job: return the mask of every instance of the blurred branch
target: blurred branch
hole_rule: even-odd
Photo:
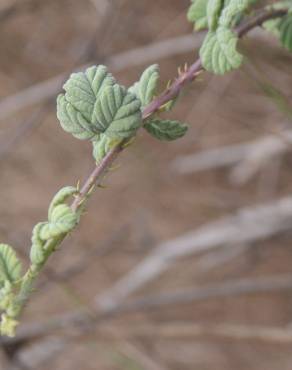
[[[47,361],[58,355],[58,353],[62,352],[68,344],[65,340],[60,338],[54,337],[49,337],[27,346],[17,351],[11,362],[11,366],[7,368],[2,370],[24,370],[37,369]]]
[[[25,341],[37,338],[51,333],[57,330],[65,330],[65,333],[73,329],[79,329],[81,334],[87,332],[94,330],[94,325],[109,319],[126,313],[147,311],[164,307],[174,307],[172,305],[187,304],[204,301],[210,299],[219,298],[234,297],[246,294],[271,293],[285,291],[291,291],[292,287],[292,275],[277,275],[270,277],[253,278],[224,281],[220,283],[203,285],[205,286],[181,290],[176,292],[162,293],[155,295],[144,296],[130,302],[121,304],[114,309],[106,309],[102,310],[97,308],[94,315],[84,311],[75,311],[60,315],[55,318],[42,323],[35,323],[22,325],[16,337],[11,338],[5,337],[0,338],[0,345],[4,345],[20,344]]]
[[[154,324],[148,323],[145,325],[131,325],[130,323],[119,325],[115,323],[114,325],[99,326],[97,331],[98,337],[107,340],[121,342],[119,348],[125,355],[135,359],[147,369],[152,370],[163,370],[162,365],[149,356],[136,345],[137,339],[144,338],[154,338],[172,340],[193,340],[199,337],[206,337],[244,341],[256,341],[265,344],[292,344],[292,329],[288,327],[271,327],[267,326],[234,324],[225,323],[221,324],[184,322],[181,323]],[[41,339],[26,347],[20,349],[15,358],[9,366],[5,358],[0,358],[2,366],[5,360],[6,365],[5,370],[15,370],[37,368],[64,349],[69,344],[68,340],[54,337]],[[124,333],[124,335],[120,337],[115,336],[116,331]],[[126,338],[135,338],[135,342],[128,340]]]
[[[230,177],[232,181],[237,184],[243,184],[250,180],[263,166],[271,161],[272,158],[279,156],[292,149],[292,131],[286,131],[277,136],[275,135],[267,135],[251,142],[236,144],[204,151],[202,151],[196,154],[178,157],[173,163],[172,167],[177,173],[184,174],[189,174],[207,170],[230,166],[234,166]]]
[[[244,244],[222,246],[222,248],[216,249],[208,253],[203,255],[199,260],[197,264],[194,276],[205,274],[213,270],[223,266],[233,260],[244,254],[253,248],[251,244],[242,243]]]
[[[292,288],[292,275],[275,275],[277,276],[258,278],[250,278],[226,281],[212,284],[206,284],[205,286],[186,289],[175,292],[162,293],[145,296],[126,303],[122,303],[111,310],[111,314],[126,312],[145,311],[153,309],[157,307],[168,306],[193,303],[210,299],[236,296],[245,294],[268,293],[289,290]]]
[[[219,247],[229,245],[233,246],[265,239],[282,231],[291,228],[292,222],[291,218],[292,214],[292,197],[287,197],[267,204],[250,207],[242,208],[232,215],[224,217],[216,221],[208,223],[197,229],[172,240],[163,243],[157,246],[151,254],[104,293],[96,298],[97,305],[109,309],[119,306],[120,302],[131,294],[135,292],[164,272],[178,259],[184,257],[212,250]]]
[[[242,160],[248,155],[250,148],[254,148],[254,143],[247,142],[249,143],[238,144],[221,147],[218,148],[205,150],[198,153],[182,156],[176,158],[171,165],[172,169],[176,171],[177,173],[185,175],[186,174],[190,174],[202,171],[211,170],[236,164]]]
[[[232,169],[230,176],[231,181],[236,184],[244,184],[246,183],[275,158],[280,158],[286,152],[292,150],[292,131],[282,133],[284,138],[271,135],[265,137],[254,142],[246,156]]]
[[[206,336],[217,337],[235,340],[254,340],[265,343],[292,343],[292,329],[288,328],[270,327],[254,325],[252,326],[248,325],[230,324],[226,323],[222,324],[193,323],[189,322],[187,323],[177,323],[179,324],[172,323],[165,325],[152,325],[148,323],[147,326],[137,327],[132,328],[128,326],[127,329],[127,333],[129,336],[140,337],[146,336],[152,338],[154,337],[166,339],[186,339],[191,340],[197,337]]]

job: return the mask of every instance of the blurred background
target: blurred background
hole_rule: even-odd
[[[189,132],[183,139],[169,143],[159,142],[142,132],[136,141],[118,160],[119,168],[105,179],[106,189],[98,189],[79,228],[64,243],[48,264],[25,311],[17,337],[11,340],[0,338],[0,368],[4,370],[115,370],[273,370],[292,370],[292,203],[291,56],[278,45],[277,41],[257,29],[241,42],[241,48],[246,57],[244,67],[223,77],[204,74],[184,91],[171,116],[190,124]],[[100,63],[106,64],[122,84],[131,85],[150,63],[159,63],[161,70],[161,91],[177,73],[177,68],[196,59],[203,34],[192,34],[192,27],[185,19],[190,0],[49,0],[0,0],[0,220],[1,241],[13,245],[27,264],[32,227],[35,223],[46,219],[47,204],[58,189],[84,180],[94,166],[89,143],[78,141],[61,129],[56,118],[56,97],[64,81],[73,70]]]

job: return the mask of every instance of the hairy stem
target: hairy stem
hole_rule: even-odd
[[[71,208],[73,212],[78,212],[90,196],[94,187],[100,184],[104,176],[110,168],[115,160],[127,143],[126,139],[118,145],[110,150],[104,158],[96,166],[87,179],[72,203]],[[142,116],[144,120],[159,110],[164,105],[178,96],[184,87],[186,85],[194,80],[204,69],[200,59],[199,59],[191,65],[191,66],[178,76],[169,88],[151,102],[144,110]],[[32,290],[34,282],[51,254],[62,242],[65,238],[67,234],[62,235],[49,240],[45,245],[46,257],[41,264],[31,266],[26,273],[23,279],[18,293],[15,298],[15,306],[18,307],[11,316],[13,318],[17,317],[20,313]],[[280,17],[285,15],[288,12],[284,10],[272,10],[268,11],[264,11],[251,18],[241,25],[236,28],[235,31],[240,38],[254,28],[261,25],[267,20]]]
[[[168,89],[155,99],[147,106],[145,108],[142,116],[144,120],[159,110],[164,105],[178,96],[186,84],[191,82],[204,70],[200,58],[195,62],[183,73],[177,78]],[[74,201],[71,206],[72,210],[76,211],[78,205],[87,195],[91,187],[100,179],[116,158],[123,148],[124,143],[122,143],[111,150],[106,156],[95,168],[92,172],[82,188],[78,197]],[[251,18],[238,27],[235,31],[239,37],[242,37],[250,31],[255,28],[262,25],[265,21],[283,16],[287,14],[286,10],[281,9],[277,10],[264,11]]]
[[[96,166],[82,187],[71,205],[72,211],[76,212],[87,197],[91,190],[93,186],[99,185],[99,183],[102,178],[110,167],[118,155],[123,149],[123,145],[118,145],[108,152],[101,162]]]

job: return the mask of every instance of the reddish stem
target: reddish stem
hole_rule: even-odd
[[[187,70],[178,77],[168,89],[150,103],[144,110],[142,114],[143,120],[147,118],[160,109],[163,105],[177,97],[185,85],[193,81],[200,72],[204,70],[200,58],[196,62],[191,65]],[[75,212],[86,198],[91,188],[99,183],[118,155],[123,149],[125,142],[124,142],[110,150],[102,160],[94,169],[82,187],[78,195],[73,202],[71,206],[72,210]],[[239,37],[243,37],[247,33],[254,28],[262,25],[265,21],[283,16],[287,14],[287,10],[279,9],[281,10],[273,10],[261,12],[236,28],[235,31]]]

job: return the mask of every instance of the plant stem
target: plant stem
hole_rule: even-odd
[[[123,149],[123,145],[118,145],[110,150],[103,159],[94,169],[80,190],[78,195],[75,198],[71,206],[72,211],[76,212],[87,197],[93,186],[98,185],[98,180],[101,180],[114,161],[118,155]]]
[[[200,58],[195,62],[183,73],[178,77],[168,89],[150,103],[144,110],[142,116],[144,120],[156,112],[165,104],[177,97],[184,87],[187,84],[191,82],[204,70]],[[111,150],[95,168],[90,175],[82,188],[78,197],[74,201],[71,206],[72,210],[76,211],[78,209],[78,205],[86,198],[88,193],[91,188],[104,174],[111,165],[118,155],[123,149],[124,142],[123,142]],[[287,10],[279,9],[281,10],[273,10],[261,12],[236,28],[235,31],[239,37],[242,37],[254,28],[262,25],[265,21],[283,16],[287,14]]]
[[[124,140],[118,145],[110,150],[104,158],[96,166],[87,179],[72,203],[71,208],[73,212],[78,212],[89,197],[94,186],[98,185],[117,157],[124,148],[128,140]],[[148,105],[144,110],[142,116],[144,120],[159,110],[164,105],[178,96],[186,84],[191,82],[204,70],[200,58],[187,69],[177,77],[170,87]],[[32,265],[26,273],[23,279],[18,293],[15,298],[15,304],[17,309],[12,316],[13,318],[19,315],[33,288],[34,282],[51,254],[62,242],[66,238],[66,233],[64,235],[51,239],[45,244],[46,257],[42,263],[38,265]],[[253,17],[235,29],[235,31],[240,38],[254,28],[261,25],[267,20],[283,16],[288,12],[284,10],[272,10],[268,11],[264,11]]]
[[[265,21],[285,16],[288,12],[288,10],[282,9],[276,9],[278,10],[274,10],[262,11],[253,17],[252,17],[245,22],[238,26],[235,30],[237,34],[240,38],[242,37],[250,31],[255,28],[262,25]]]

